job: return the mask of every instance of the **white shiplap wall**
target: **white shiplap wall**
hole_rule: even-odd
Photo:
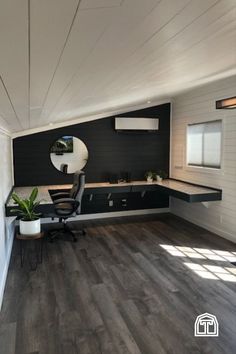
[[[224,237],[236,242],[236,109],[232,110],[215,110],[215,101],[222,98],[236,96],[236,76],[230,78],[224,79],[198,88],[175,97],[173,101],[172,114],[172,137],[171,170],[171,177],[192,182],[199,184],[220,188],[223,190],[223,197],[222,201],[211,202],[203,204],[199,203],[190,204],[174,198],[171,199],[171,212],[214,232]],[[220,171],[186,166],[186,130],[187,124],[208,121],[222,118],[223,124],[222,168]]]
[[[1,156],[0,171],[0,309],[1,306],[4,290],[6,280],[12,245],[14,232],[14,223],[13,218],[5,218],[5,202],[13,184],[12,181],[12,170],[11,147],[11,138],[0,131],[0,152]]]

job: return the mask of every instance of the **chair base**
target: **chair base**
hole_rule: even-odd
[[[62,222],[63,226],[60,228],[55,229],[51,230],[50,229],[48,233],[49,237],[49,240],[52,244],[56,238],[57,239],[58,239],[58,235],[63,234],[69,234],[72,238],[73,242],[77,242],[78,240],[74,233],[73,232],[67,225],[68,224],[61,220],[58,221],[61,222]],[[86,235],[86,231],[83,229],[78,231],[84,236]]]

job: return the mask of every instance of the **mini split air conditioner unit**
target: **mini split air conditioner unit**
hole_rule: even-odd
[[[134,131],[145,132],[157,132],[159,128],[159,119],[157,118],[142,118],[136,117],[138,118],[130,117],[116,117],[115,120],[115,130],[119,131],[136,132]]]

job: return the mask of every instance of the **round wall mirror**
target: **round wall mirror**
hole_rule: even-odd
[[[88,160],[88,151],[86,146],[83,141],[73,136],[63,136],[56,140],[51,147],[50,151],[50,155],[51,161],[55,168],[61,172],[69,174],[74,173],[79,170],[83,169],[86,164]]]

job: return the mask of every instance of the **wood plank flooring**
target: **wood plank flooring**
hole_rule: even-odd
[[[29,271],[27,264],[21,270],[18,249],[15,241],[13,250],[0,319],[0,354],[163,354],[167,353],[186,354],[208,353],[217,354],[236,354],[236,282],[220,279],[218,275],[228,268],[232,269],[231,276],[236,269],[230,262],[220,256],[220,251],[236,252],[236,245],[170,214],[164,214],[155,216],[120,218],[84,222],[87,232],[85,237],[81,236],[78,243],[62,240],[45,244],[43,264],[35,271]],[[206,312],[214,314],[219,321],[219,337],[206,338],[202,337],[194,337],[194,324],[196,316]],[[214,279],[204,278],[183,263],[194,264],[198,266],[218,266],[217,272],[208,271]],[[218,259],[209,259],[206,255],[201,258],[196,258],[193,248],[199,248],[218,252]],[[187,249],[166,249],[159,245],[189,247],[193,250]],[[71,222],[71,228],[76,229],[82,225]]]

